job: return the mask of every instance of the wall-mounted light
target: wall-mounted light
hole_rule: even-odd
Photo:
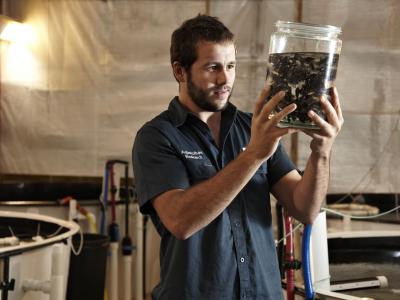
[[[34,37],[34,33],[30,25],[21,23],[0,14],[0,40],[28,45],[33,43],[35,39]]]
[[[13,19],[0,14],[0,39],[1,74],[1,81],[5,83],[10,83],[15,85],[28,86],[36,86],[40,84],[37,82],[41,80],[40,71],[40,65],[35,55],[35,48],[36,48],[34,31],[30,24],[19,22]]]

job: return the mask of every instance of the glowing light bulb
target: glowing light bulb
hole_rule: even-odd
[[[5,26],[0,35],[0,39],[6,41],[18,43],[28,45],[33,43],[35,39],[34,37],[34,33],[32,27],[27,24],[23,24],[18,22],[12,21]]]

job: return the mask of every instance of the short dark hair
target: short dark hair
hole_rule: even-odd
[[[234,36],[232,32],[220,21],[215,17],[199,14],[199,15],[191,19],[186,20],[180,27],[173,32],[171,39],[170,55],[171,63],[172,64],[176,61],[180,63],[183,68],[188,71],[197,58],[197,44],[201,41],[207,41],[219,43],[226,42],[233,42]]]

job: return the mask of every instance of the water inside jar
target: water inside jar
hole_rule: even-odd
[[[278,112],[291,103],[296,103],[297,109],[282,120],[278,126],[283,127],[318,128],[310,119],[307,115],[308,110],[312,110],[325,120],[326,116],[320,105],[320,96],[325,95],[330,102],[331,98],[333,83],[336,77],[339,55],[326,53],[314,52],[296,52],[294,53],[275,53],[269,55],[269,60],[270,66],[267,72],[267,80],[271,80],[272,87],[269,99],[278,92],[282,90],[286,92],[285,98],[277,105],[275,112]]]

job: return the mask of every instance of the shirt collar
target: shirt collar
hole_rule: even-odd
[[[169,105],[168,110],[170,114],[172,122],[175,127],[178,127],[182,125],[186,120],[189,112],[180,102],[178,96],[175,96],[171,101]]]
[[[178,96],[175,96],[171,101],[169,105],[168,110],[170,114],[172,122],[175,127],[178,127],[184,124],[187,119],[188,115],[190,113],[180,102]],[[231,103],[229,102],[227,107],[223,110],[223,115],[227,115],[231,117],[233,120],[236,115],[237,108]]]

